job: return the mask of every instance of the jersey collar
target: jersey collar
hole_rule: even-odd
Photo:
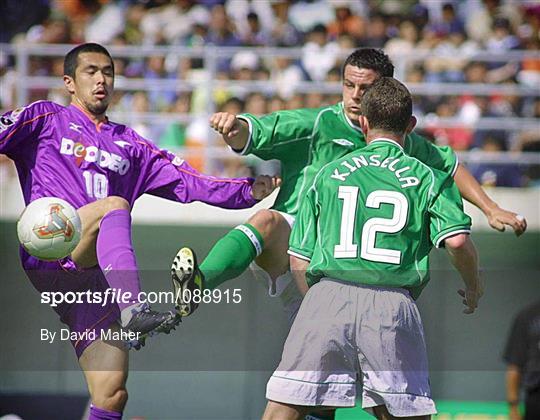
[[[71,106],[78,111],[84,115],[84,116],[88,121],[89,122],[95,126],[97,131],[100,132],[102,127],[107,124],[109,123],[108,117],[107,116],[103,117],[105,118],[97,123],[93,122],[90,115],[83,109],[78,105],[77,104],[72,102],[70,105]]]
[[[397,147],[403,152],[404,152],[403,146],[394,140],[382,137],[372,140],[370,144],[379,143],[385,143],[393,145]]]
[[[343,102],[341,102],[339,103],[341,111],[345,120],[351,128],[352,128],[362,134],[363,134],[361,128],[355,125],[354,125],[345,112]]]

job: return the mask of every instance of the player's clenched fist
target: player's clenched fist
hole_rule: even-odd
[[[261,200],[265,198],[272,193],[275,189],[281,185],[281,178],[273,176],[261,175],[256,178],[252,186],[252,196],[257,200]]]
[[[243,149],[246,144],[249,134],[248,126],[246,122],[238,118],[233,114],[226,112],[219,112],[212,115],[209,121],[212,128],[223,136],[223,139],[234,149],[239,150]]]
[[[219,112],[212,115],[210,119],[210,124],[212,128],[224,136],[233,137],[239,134],[240,125],[240,121],[233,114],[226,112]]]

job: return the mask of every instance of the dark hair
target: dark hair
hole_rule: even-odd
[[[64,59],[64,75],[71,76],[69,77],[75,78],[75,73],[78,63],[78,58],[81,53],[99,53],[107,56],[111,61],[114,73],[114,63],[112,58],[110,54],[106,48],[96,43],[85,43],[78,46],[69,51],[66,55]]]
[[[394,67],[388,56],[381,50],[373,48],[360,48],[352,52],[345,61],[342,70],[342,77],[344,76],[345,68],[348,65],[354,66],[360,68],[370,69],[378,73],[382,77],[393,77],[394,71]]]
[[[403,135],[409,125],[412,114],[412,98],[407,88],[401,83],[395,79],[390,77],[382,77],[368,87],[362,97],[360,108],[362,114],[367,118],[371,130],[379,130],[398,135]]]

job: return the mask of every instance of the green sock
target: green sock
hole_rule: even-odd
[[[216,243],[199,267],[205,277],[203,285],[205,289],[214,289],[224,282],[237,277],[243,273],[248,267],[251,262],[262,252],[263,246],[263,239],[260,233],[250,224],[245,224],[237,226]]]

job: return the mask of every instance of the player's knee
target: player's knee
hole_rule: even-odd
[[[248,222],[256,228],[265,240],[268,240],[269,238],[276,229],[280,222],[279,217],[280,217],[279,213],[266,209],[264,209],[257,211],[254,216],[251,217]]]
[[[126,210],[130,210],[130,206],[127,200],[121,197],[117,196],[111,196],[101,200],[101,204],[103,209],[103,214],[106,214],[114,210],[122,209]]]
[[[98,407],[107,410],[119,412],[123,411],[128,399],[128,393],[125,387],[122,386],[115,389],[109,389],[108,391],[106,387],[100,389],[96,394],[92,396],[93,404]]]

